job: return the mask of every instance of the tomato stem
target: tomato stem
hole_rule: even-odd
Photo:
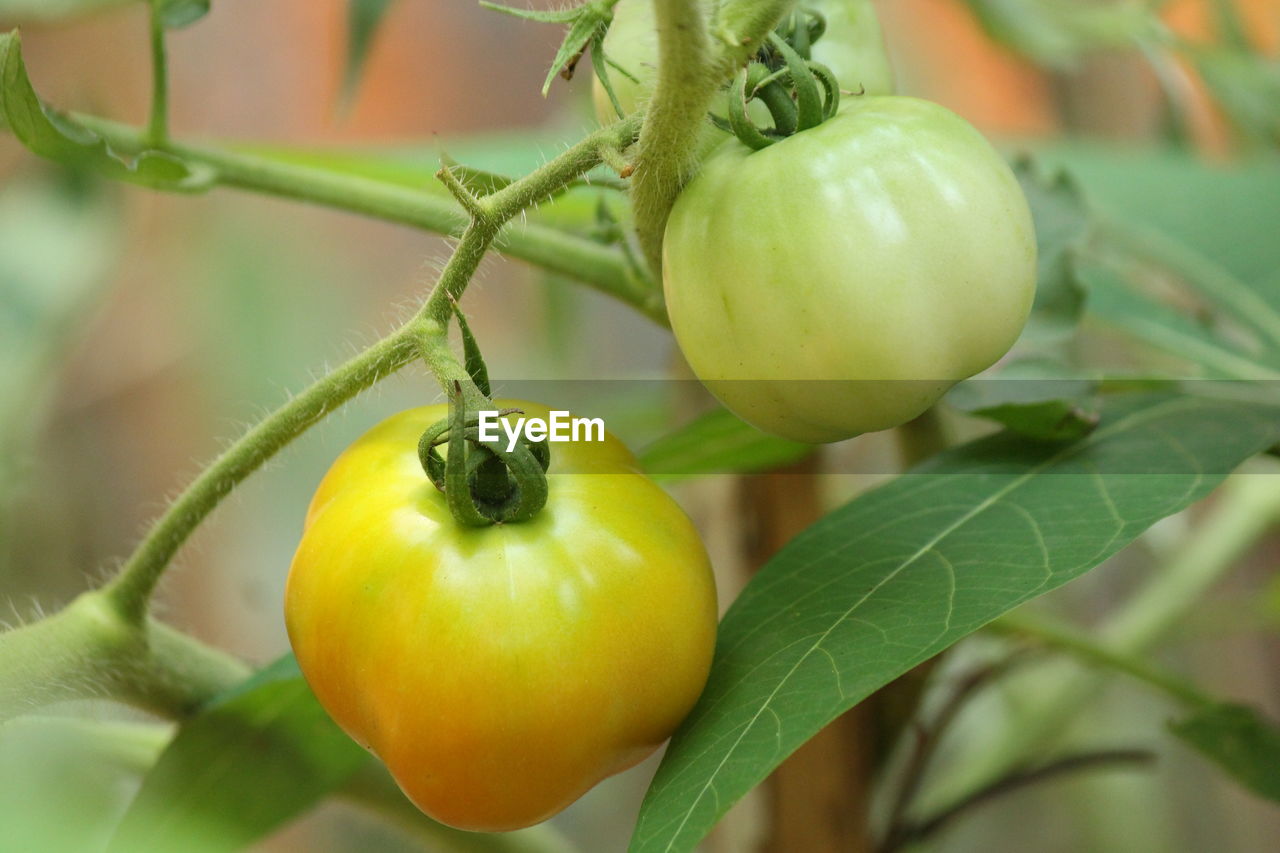
[[[725,0],[719,7],[709,29],[698,0],[654,0],[659,43],[659,68],[656,86],[638,138],[632,193],[637,235],[645,257],[655,274],[661,270],[661,246],[667,217],[683,185],[693,174],[699,141],[710,105],[717,92],[758,49],[769,32],[792,6],[794,0]]]

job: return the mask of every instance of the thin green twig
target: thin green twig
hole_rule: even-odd
[[[168,142],[168,73],[165,34],[159,3],[154,0],[149,5],[149,27],[152,68],[152,97],[150,114],[146,135],[147,144],[151,147],[162,147]]]

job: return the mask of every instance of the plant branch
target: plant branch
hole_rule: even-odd
[[[149,16],[150,44],[152,67],[152,96],[150,116],[146,136],[148,147],[162,147],[168,140],[168,73],[164,26],[158,0],[153,0],[148,4]]]
[[[216,172],[219,185],[340,209],[449,236],[460,236],[468,223],[467,215],[448,198],[378,180],[309,165],[285,162],[269,156],[217,147],[168,142],[160,148],[187,162],[208,166]],[[660,291],[634,274],[621,252],[592,240],[542,225],[528,224],[504,228],[493,243],[499,251],[589,286],[629,304],[660,325],[667,322]],[[105,139],[116,151],[135,153],[149,148],[145,133],[129,126],[89,115],[75,114],[73,118]],[[610,125],[620,138],[635,130],[635,123]],[[592,136],[599,141],[610,137],[603,130]]]
[[[633,134],[637,119],[630,119],[597,131],[532,173],[485,198],[473,199],[475,215],[432,291],[413,320],[321,379],[259,423],[206,468],[163,514],[105,590],[125,618],[141,625],[156,584],[178,549],[201,522],[231,490],[297,436],[358,393],[408,363],[418,353],[444,388],[456,380],[476,395],[468,374],[450,350],[446,332],[453,302],[459,298],[494,239],[508,220],[600,163],[600,147]],[[458,184],[453,191],[466,192]]]
[[[1168,563],[1153,572],[1150,580],[1095,632],[1102,646],[1129,657],[1142,654],[1182,623],[1187,613],[1202,603],[1205,593],[1274,525],[1280,522],[1280,478],[1273,473],[1233,474],[1219,490],[1210,507],[1187,538],[1174,550]],[[977,740],[967,745],[962,758],[955,763],[956,770],[932,787],[938,793],[929,799],[946,799],[991,781],[1058,737],[1105,684],[1108,673],[1069,666],[1057,661],[1058,667],[1046,674],[1047,683],[1039,683],[1033,692],[1017,693],[1022,709],[1016,719],[999,733],[998,740]]]
[[[976,669],[961,678],[945,701],[927,724],[915,723],[913,727],[914,740],[889,812],[886,837],[891,838],[903,830],[907,814],[924,780],[933,757],[954,720],[972,697],[981,689],[1004,674],[1014,664],[1016,657],[1010,657]]]
[[[416,353],[421,324],[412,322],[346,362],[269,415],[223,452],[164,512],[104,591],[127,619],[141,625],[152,592],[171,559],[192,532],[232,489],[300,434],[358,393],[411,361]]]
[[[41,620],[0,633],[0,721],[55,702],[88,698],[112,698],[174,719],[189,715],[211,698],[242,680],[251,672],[243,663],[156,621],[148,619],[140,625],[124,617],[103,590],[84,593],[63,610]]]
[[[1116,651],[1073,628],[1018,611],[1007,614],[988,626],[989,630],[1025,637],[1072,655],[1089,664],[1109,668],[1129,675],[1165,693],[1180,702],[1196,708],[1215,704],[1213,698],[1188,682],[1150,664],[1137,656]]]
[[[713,97],[739,66],[755,53],[774,26],[794,4],[795,0],[725,0],[711,25],[704,18],[699,0],[653,0],[659,41],[659,67],[657,81],[637,143],[632,195],[637,235],[652,271],[660,273],[663,232],[672,205],[696,165],[698,144]]]
[[[1039,783],[1082,770],[1109,768],[1118,765],[1151,764],[1155,756],[1147,750],[1131,749],[1113,749],[1079,754],[1065,757],[1035,768],[1015,771],[974,792],[928,819],[904,826],[898,835],[888,838],[877,853],[892,853],[907,846],[930,838],[957,819],[989,801]]]

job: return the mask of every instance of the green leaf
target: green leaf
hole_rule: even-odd
[[[151,0],[155,5],[163,25],[166,29],[179,29],[190,25],[202,18],[208,13],[210,6],[210,0]]]
[[[747,424],[725,409],[717,408],[655,441],[639,454],[642,467],[647,473],[657,476],[693,476],[721,473],[746,473],[766,470],[798,461],[813,451],[813,447],[766,434]]]
[[[481,5],[486,8],[523,19],[546,23],[566,23],[570,25],[554,58],[541,90],[544,97],[548,94],[551,85],[558,74],[570,80],[580,58],[591,43],[598,40],[613,17],[611,9],[598,7],[595,3],[587,3],[567,9],[554,11],[543,11],[513,8],[482,0]]]
[[[1280,728],[1250,707],[1233,704],[1209,705],[1186,719],[1171,723],[1169,727],[1174,734],[1217,765],[1242,785],[1260,796],[1280,803]]]
[[[68,717],[25,716],[7,721],[0,730],[0,849],[7,851],[48,851],[54,853],[103,850],[120,815],[124,812],[139,773],[148,767],[167,739],[167,727],[153,724],[92,721]]]
[[[1081,438],[1096,427],[1099,421],[1098,382],[1071,376],[1069,371],[1053,362],[1027,360],[1013,363],[993,378],[980,378],[961,383],[949,392],[946,399],[949,404],[972,415],[992,420],[1022,435],[1048,441],[1069,441]]]
[[[449,169],[460,182],[471,192],[480,196],[489,195],[510,185],[514,181],[506,176],[460,163],[446,153],[441,153],[440,162],[441,167]]]
[[[1249,324],[1271,335],[1280,335],[1280,289],[1260,287],[1280,269],[1280,240],[1275,240],[1275,222],[1280,220],[1280,165],[1272,157],[1229,164],[1209,163],[1197,155],[1166,148],[1121,148],[1092,143],[1070,142],[1037,147],[1038,161],[1066,168],[1083,189],[1093,208],[1103,215],[1102,236],[1112,243],[1114,236],[1132,240],[1141,254],[1163,261],[1191,287],[1244,324]]]
[[[1161,32],[1161,23],[1146,3],[1062,2],[1058,0],[965,0],[983,28],[993,39],[1043,65],[1060,69],[1069,69],[1088,54],[1107,49],[1127,47],[1153,38]]]
[[[371,757],[331,721],[303,680],[292,655],[287,655],[213,702],[208,708],[183,726],[147,776],[112,839],[110,851],[177,850],[199,853],[239,850],[297,816],[344,781]]]
[[[1189,51],[1191,59],[1229,118],[1244,134],[1265,146],[1280,145],[1280,60],[1252,52],[1219,48],[1203,48]]]
[[[393,0],[347,0],[347,44],[346,61],[343,78],[343,99],[349,101],[357,90],[374,37]]]
[[[1280,378],[1280,370],[1243,351],[1186,315],[1136,289],[1128,279],[1111,266],[1091,262],[1080,271],[1090,290],[1090,313],[1104,322],[1121,329],[1165,353],[1198,365],[1211,377],[1247,380]]]
[[[19,34],[15,31],[0,36],[0,112],[10,130],[27,148],[40,155],[69,166],[88,169],[113,179],[139,184],[157,189],[185,192],[203,191],[212,185],[216,176],[212,168],[191,165],[166,152],[145,151],[130,159],[112,151],[102,139],[70,118],[47,109],[34,92],[22,61]]]
[[[731,805],[823,726],[883,685],[1011,609],[1090,570],[1155,522],[1206,496],[1234,467],[1280,437],[1280,408],[1172,395],[1140,395],[1115,399],[1106,407],[1100,427],[1084,440],[1061,448],[1005,433],[950,450],[830,514],[789,543],[753,579],[722,620],[711,677],[697,705],[673,739],[644,802],[631,847],[632,852],[691,850]]]
[[[481,0],[480,5],[484,8],[522,19],[545,23],[568,23],[574,21],[580,14],[580,7],[573,7],[557,10],[540,10],[511,7],[485,0]]]
[[[1057,169],[1047,175],[1034,160],[1024,157],[1014,162],[1014,169],[1032,212],[1036,231],[1038,260],[1036,297],[1021,347],[1070,336],[1078,324],[1084,307],[1085,290],[1076,273],[1075,256],[1090,236],[1093,225],[1093,215],[1088,208],[1078,185],[1065,169]]]

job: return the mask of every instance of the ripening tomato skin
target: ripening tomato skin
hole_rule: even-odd
[[[802,5],[822,13],[826,20],[826,33],[812,46],[812,58],[828,67],[835,74],[843,89],[875,95],[893,93],[894,77],[875,10],[870,0],[809,0]],[[615,69],[610,69],[610,82],[624,111],[631,113],[649,98],[656,83],[658,47],[652,0],[621,0],[614,8],[614,17],[604,42],[606,55],[628,71],[636,80],[629,79]],[[593,103],[598,122],[608,123],[618,118],[602,85],[593,77]],[[715,4],[709,0],[702,0],[704,14],[710,15]],[[709,139],[719,141],[724,133],[708,130]],[[763,120],[768,112],[760,112],[756,117]]]
[[[439,822],[470,830],[505,831],[537,823],[566,807],[601,779],[632,766],[667,739],[700,694],[710,666],[716,627],[715,589],[707,555],[695,528],[675,502],[638,470],[636,460],[619,441],[553,443],[548,504],[532,521],[473,529],[459,527],[419,465],[416,450],[420,433],[447,414],[445,405],[408,410],[385,421],[357,441],[335,462],[313,499],[287,584],[285,608],[287,630],[301,669],[320,702],[345,731],[380,757],[410,799]],[[546,418],[546,407],[522,401],[498,402]]]
[[[943,107],[909,97],[851,97],[832,120],[754,152],[733,138],[718,146],[676,201],[665,230],[663,279],[674,334],[690,367],[728,408],[763,430],[800,441],[822,443],[897,426],[921,414],[952,385],[987,368],[1009,350],[1025,324],[1034,297],[1036,254],[1034,231],[1028,205],[1010,168],[977,130]]]

